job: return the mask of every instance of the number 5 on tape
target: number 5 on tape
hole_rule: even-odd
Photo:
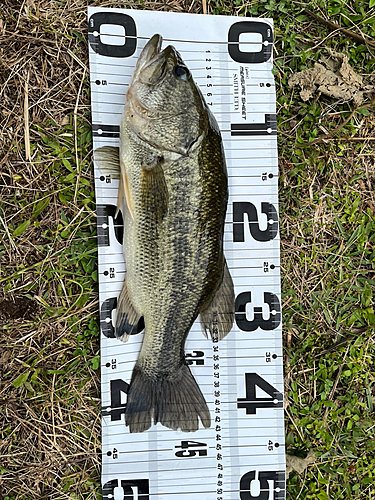
[[[114,479],[104,484],[102,491],[103,500],[119,500],[149,500],[149,479],[133,480],[122,480]]]
[[[260,500],[285,500],[285,473],[282,471],[250,471],[243,475],[240,481],[240,500],[251,500],[255,499]],[[270,482],[273,481],[272,496],[271,495],[271,489]]]

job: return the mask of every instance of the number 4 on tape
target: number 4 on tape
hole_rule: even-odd
[[[237,408],[246,408],[246,414],[256,414],[257,409],[262,408],[283,408],[283,395],[275,388],[256,373],[245,373],[245,382],[246,398],[237,398]],[[256,392],[256,387],[258,387],[270,396],[268,397],[257,397]]]

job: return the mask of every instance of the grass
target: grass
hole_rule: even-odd
[[[95,208],[94,204],[87,45],[86,38],[86,4],[80,0],[32,2],[5,0],[0,16],[0,91],[1,95],[0,170],[0,265],[0,407],[0,498],[7,500],[54,499],[100,499],[99,335],[98,331]],[[304,458],[312,449],[316,460],[302,473],[290,472],[286,497],[291,500],[318,499],[375,499],[374,345],[375,175],[374,171],[375,115],[370,93],[359,106],[320,95],[303,103],[298,88],[289,88],[288,80],[292,73],[311,67],[327,55],[327,48],[349,55],[350,66],[370,83],[375,60],[375,50],[323,25],[306,14],[303,8],[373,41],[375,37],[375,7],[373,1],[315,0],[302,4],[288,0],[218,1],[197,2],[173,0],[165,2],[117,2],[100,5],[197,12],[205,8],[211,14],[265,16],[274,17],[276,32],[275,69],[278,97],[283,314],[284,324],[287,453]]]

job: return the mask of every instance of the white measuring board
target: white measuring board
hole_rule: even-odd
[[[272,70],[273,20],[101,8],[88,8],[91,95],[94,148],[119,145],[119,126],[127,89],[139,54],[151,36],[158,32],[163,38],[163,48],[170,44],[179,51],[219,123],[225,150],[229,179],[229,197],[224,237],[224,251],[235,287],[236,309],[234,328],[223,341],[215,343],[203,336],[198,319],[192,327],[186,343],[186,356],[192,372],[207,401],[212,421],[210,428],[188,433],[167,429],[159,423],[143,433],[131,434],[124,422],[127,389],[142,341],[143,332],[132,335],[125,345],[115,338],[113,325],[116,312],[116,302],[125,276],[125,265],[122,250],[122,215],[114,219],[119,181],[100,172],[95,164],[95,176],[98,229],[100,321],[101,325],[102,429],[102,479],[104,500],[175,500],[179,499],[210,500],[285,500],[285,447],[283,413],[283,386],[278,202],[278,176],[275,85]]]

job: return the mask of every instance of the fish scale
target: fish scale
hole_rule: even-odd
[[[199,209],[201,202],[194,188],[198,176],[189,175],[193,166],[197,167],[198,159],[182,161],[178,175],[176,165],[170,175],[166,167],[166,180],[168,192],[176,194],[170,201],[169,212],[159,228],[151,228],[152,221],[134,231],[136,236],[132,243],[135,255],[127,259],[128,264],[132,259],[142,262],[136,267],[136,274],[141,273],[142,279],[137,290],[133,295],[136,305],[141,310],[147,311],[145,315],[146,325],[152,331],[153,339],[145,335],[143,351],[150,348],[147,358],[153,361],[154,367],[160,361],[160,369],[165,371],[166,355],[178,340],[172,334],[179,335],[182,330],[185,339],[196,316],[196,311],[200,296],[199,292],[205,285],[206,278],[203,272],[207,266],[208,256],[204,255],[206,241],[201,242],[197,241],[197,222],[196,213]],[[149,246],[150,234],[154,234],[159,233],[155,243],[156,248],[151,251]],[[156,269],[153,262],[160,262],[164,267]],[[191,297],[191,303],[186,307],[187,292]],[[164,301],[156,300],[163,292],[165,297]],[[179,352],[177,363],[181,363],[181,352]],[[171,372],[176,367],[170,366]]]

